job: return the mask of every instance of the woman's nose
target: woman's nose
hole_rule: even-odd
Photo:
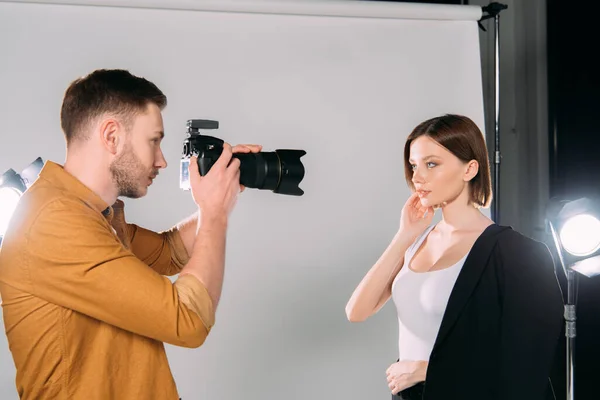
[[[419,169],[417,168],[415,168],[413,172],[413,176],[412,179],[413,183],[422,183],[423,181],[423,175]]]

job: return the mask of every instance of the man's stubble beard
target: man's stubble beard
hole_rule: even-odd
[[[142,179],[145,172],[146,168],[141,161],[135,154],[130,143],[127,143],[124,148],[122,153],[111,163],[110,170],[113,181],[117,186],[119,197],[137,198],[141,197],[145,194],[141,186]]]

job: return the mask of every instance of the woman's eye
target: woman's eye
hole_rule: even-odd
[[[437,164],[433,162],[428,162],[427,165],[429,168],[432,168],[436,166]]]

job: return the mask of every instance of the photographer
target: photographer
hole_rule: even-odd
[[[98,70],[73,82],[66,91],[61,110],[61,124],[67,141],[67,154],[64,166],[48,161],[38,179],[22,197],[4,238],[0,254],[0,291],[7,337],[17,371],[16,384],[20,399],[178,399],[179,395],[168,364],[163,342],[193,348],[202,345],[213,326],[222,288],[228,218],[243,187],[240,183],[239,160],[232,158],[232,153],[260,152],[261,145],[231,146],[225,144],[221,155],[208,174],[200,177],[195,157],[190,160],[191,192],[199,212],[168,231],[157,233],[126,222],[120,197],[138,198],[145,195],[153,180],[167,164],[160,147],[164,129],[161,113],[167,102],[165,95],[152,83],[123,70]],[[163,275],[180,275],[174,283]]]

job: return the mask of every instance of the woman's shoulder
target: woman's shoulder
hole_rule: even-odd
[[[427,235],[435,228],[436,224],[434,223],[432,223],[423,230],[421,232],[413,242],[413,245],[411,246],[414,246],[424,240]]]
[[[520,248],[533,248],[546,247],[545,243],[528,236],[516,230],[510,226],[503,226],[497,225],[501,228],[504,228],[501,235],[499,235],[498,240],[500,243],[513,246]]]
[[[418,248],[425,238],[431,231],[435,226],[437,224],[433,223],[428,226],[416,237],[408,248],[406,253],[410,253],[414,251]]]
[[[544,242],[530,237],[516,230],[509,226],[499,226],[501,230],[497,237],[496,250],[496,254],[502,257],[502,259],[517,259],[523,261],[551,255],[548,245]]]

